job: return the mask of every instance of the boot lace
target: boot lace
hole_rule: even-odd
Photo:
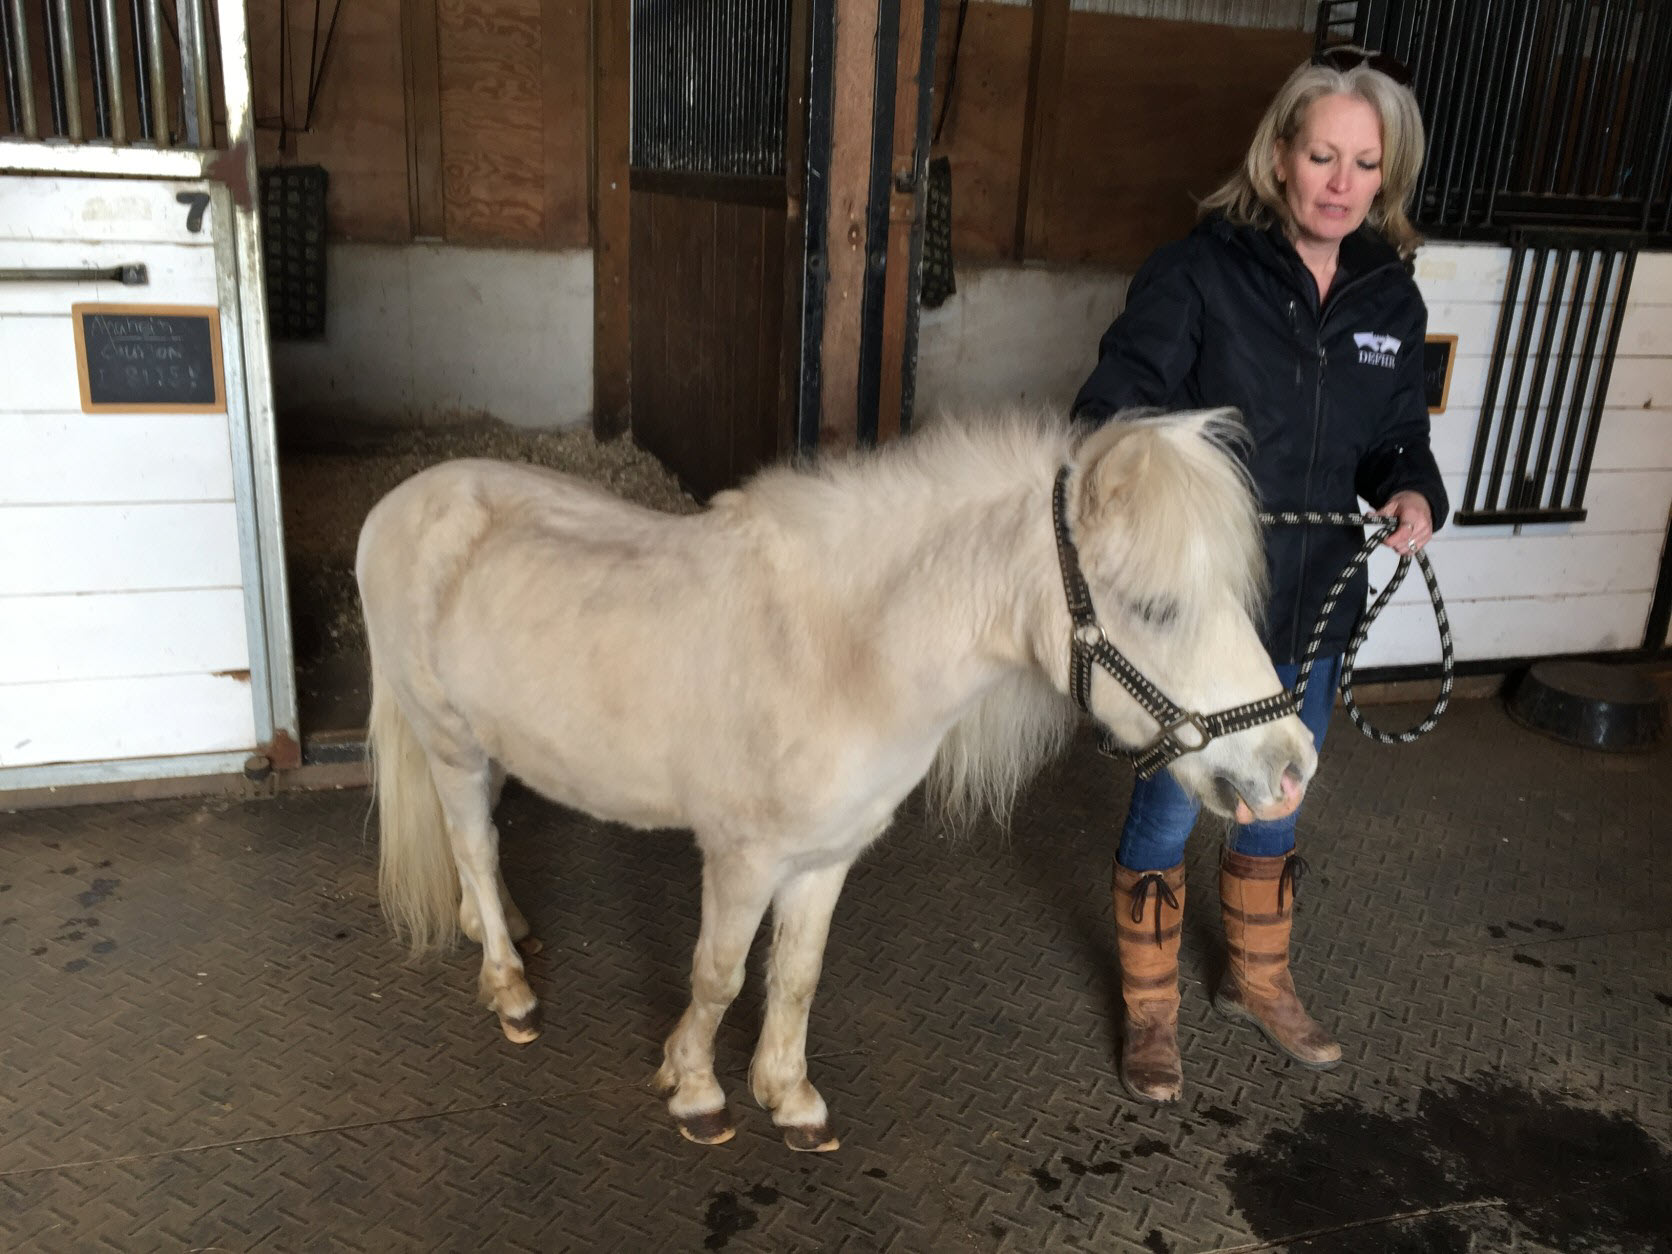
[[[1292,904],[1297,895],[1299,886],[1304,876],[1310,869],[1309,865],[1300,855],[1291,853],[1286,859],[1279,877],[1277,895],[1277,906],[1279,913],[1283,912],[1285,891],[1287,889],[1289,899]]]
[[[1162,902],[1176,911],[1180,904],[1161,872],[1152,872],[1142,876],[1133,887],[1131,917],[1133,924],[1141,924],[1149,897],[1153,894],[1157,900],[1155,915],[1156,944],[1159,948],[1163,944],[1162,936],[1163,930],[1162,913],[1159,907]]]

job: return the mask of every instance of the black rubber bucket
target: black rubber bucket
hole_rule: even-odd
[[[1569,744],[1604,751],[1634,751],[1650,748],[1663,733],[1666,721],[1664,702],[1653,679],[1639,669],[1582,661],[1549,661],[1534,664],[1514,688],[1507,702],[1510,715],[1524,726]]]

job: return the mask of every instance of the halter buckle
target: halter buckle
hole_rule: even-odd
[[[1163,727],[1156,742],[1171,742],[1175,749],[1175,756],[1200,750],[1215,737],[1215,733],[1206,725],[1202,716],[1192,712],[1182,712],[1180,716],[1171,723]],[[1187,744],[1179,737],[1178,732],[1185,728],[1191,729],[1199,739],[1196,744]]]

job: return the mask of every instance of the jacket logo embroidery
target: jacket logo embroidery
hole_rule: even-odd
[[[1373,365],[1391,369],[1395,367],[1397,354],[1401,346],[1401,340],[1395,337],[1368,332],[1356,332],[1353,337],[1358,349],[1358,363]]]

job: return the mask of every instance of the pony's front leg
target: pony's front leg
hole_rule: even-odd
[[[538,1003],[526,980],[523,964],[513,944],[498,856],[498,834],[491,820],[489,804],[490,780],[487,764],[471,767],[446,764],[432,759],[432,775],[441,805],[459,877],[461,894],[460,920],[467,933],[481,942],[484,954],[478,990],[482,1001],[498,1015],[504,1035],[515,1044],[527,1044],[538,1037],[535,1015]],[[508,912],[525,935],[528,927],[513,904]]]
[[[810,1007],[820,975],[832,914],[851,862],[844,862],[798,875],[780,888],[773,900],[774,932],[767,981],[767,999],[764,1023],[750,1071],[751,1089],[757,1101],[772,1113],[774,1123],[784,1129],[785,1143],[795,1151],[830,1151],[839,1148],[839,1140],[829,1132],[827,1105],[807,1077],[805,1050]]]
[[[745,856],[705,856],[703,871],[702,922],[692,964],[692,1001],[665,1045],[665,1061],[654,1078],[653,1087],[668,1098],[668,1107],[684,1137],[700,1144],[720,1144],[735,1134],[722,1090],[713,1071],[713,1042],[720,1020],[742,985],[748,950],[771,896],[773,867],[759,865]]]

